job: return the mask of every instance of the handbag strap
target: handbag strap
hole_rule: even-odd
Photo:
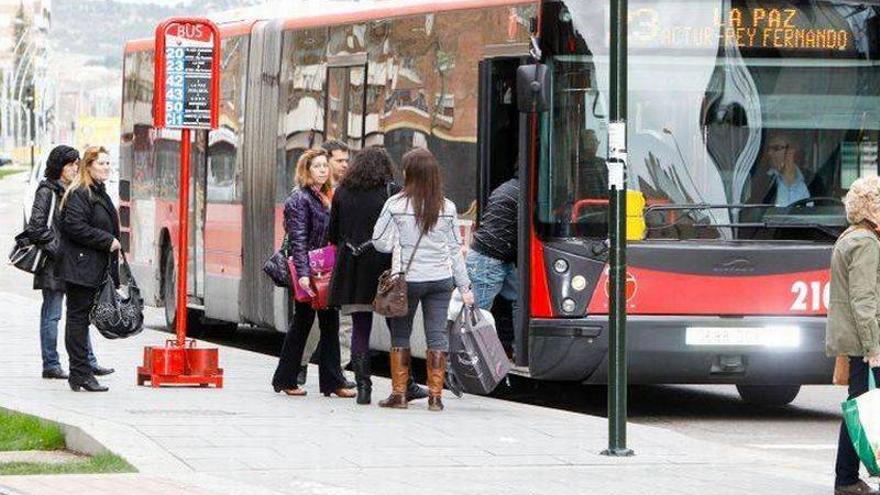
[[[49,216],[47,220],[47,228],[51,228],[53,224],[54,220],[54,213],[56,205],[56,195],[54,191],[52,191],[51,196],[51,204],[50,209]]]
[[[413,262],[417,251],[424,235],[424,233],[421,233],[415,245],[411,256],[406,268],[404,272],[404,274],[408,274],[409,271]]]

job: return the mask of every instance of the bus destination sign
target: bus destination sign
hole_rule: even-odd
[[[840,51],[852,50],[854,46],[852,33],[846,20],[833,15],[819,16],[806,16],[799,8],[765,7],[730,8],[723,19],[720,10],[715,9],[711,20],[707,14],[702,20],[684,16],[671,16],[658,7],[647,5],[632,7],[629,15],[631,45],[641,48],[660,48],[685,49],[717,46],[718,43],[737,46],[742,49],[762,49]]]
[[[155,105],[157,126],[173,129],[211,129],[216,127],[216,107],[219,94],[217,81],[218,77],[219,36],[214,25],[195,20],[172,20],[161,25],[157,32],[157,81],[162,87],[157,89]]]

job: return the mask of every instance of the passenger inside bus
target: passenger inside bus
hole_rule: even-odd
[[[599,141],[594,130],[589,128],[580,130],[578,143],[577,154],[572,161],[576,164],[574,171],[576,175],[575,181],[576,199],[608,199],[608,177],[606,164],[604,159],[597,156],[598,152]]]
[[[770,139],[766,148],[766,154],[769,167],[767,174],[770,179],[770,187],[767,194],[762,202],[780,207],[784,207],[805,199],[809,198],[811,195],[806,183],[803,172],[799,164],[802,160],[800,150],[796,148],[792,142],[783,135],[776,135]]]

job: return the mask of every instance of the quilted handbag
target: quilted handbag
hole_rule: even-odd
[[[122,258],[122,264],[120,268],[120,275],[128,282],[117,290],[110,274],[109,263],[105,279],[96,295],[89,315],[91,324],[106,338],[111,339],[127,338],[136,335],[142,331],[144,322],[143,307],[143,300],[138,286],[132,274],[124,252],[120,251]]]
[[[10,264],[23,271],[34,274],[40,272],[45,265],[47,260],[47,256],[56,257],[59,250],[58,235],[56,231],[53,240],[46,244],[42,245],[35,244],[31,242],[27,228],[14,238],[14,243],[8,257]],[[56,196],[52,194],[51,204],[47,224],[47,228],[53,228],[53,223],[55,210]]]
[[[288,255],[289,245],[288,238],[286,235],[280,249],[273,254],[264,264],[262,268],[264,273],[271,279],[276,286],[284,288],[288,288],[292,286],[291,271],[288,265]]]

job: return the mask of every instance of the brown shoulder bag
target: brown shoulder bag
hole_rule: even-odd
[[[404,271],[399,271],[395,272],[392,268],[385,271],[379,276],[376,294],[373,303],[373,308],[375,313],[387,317],[400,317],[405,316],[408,312],[408,304],[406,276],[412,264],[421,241],[424,234],[420,234],[410,259]]]

